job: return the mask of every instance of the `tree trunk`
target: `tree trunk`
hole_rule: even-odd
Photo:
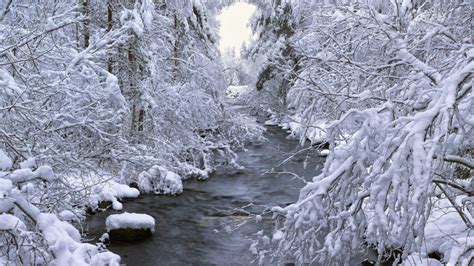
[[[110,32],[112,28],[113,24],[113,5],[112,1],[114,0],[108,0],[107,3],[107,32]],[[112,60],[110,56],[109,56],[107,60],[107,71],[110,73],[112,73],[113,69],[112,64]]]
[[[84,48],[87,48],[89,45],[90,36],[89,29],[89,25],[90,21],[89,16],[89,0],[82,0],[82,10],[84,18],[83,24],[84,44]]]
[[[129,71],[129,92],[128,92],[131,98],[132,107],[131,110],[131,134],[133,137],[133,134],[136,130],[137,126],[136,117],[136,107],[137,103],[136,96],[136,86],[134,78],[135,70],[135,55],[134,53],[132,44],[130,44],[127,55],[128,59]]]
[[[178,62],[179,54],[179,25],[178,19],[176,13],[174,16],[174,22],[175,38],[176,38],[173,45],[174,46],[173,51],[173,76],[173,80],[177,80],[178,76],[179,68],[179,60]]]

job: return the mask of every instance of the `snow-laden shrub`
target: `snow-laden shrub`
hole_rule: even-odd
[[[39,201],[36,196],[39,191],[49,189],[55,182],[59,182],[59,178],[55,175],[49,166],[42,166],[34,170],[27,168],[14,170],[12,161],[4,151],[0,149],[0,229],[2,233],[0,240],[0,263],[7,265],[38,265],[42,264],[63,265],[119,265],[120,257],[117,255],[91,244],[81,243],[81,236],[78,230],[67,221],[63,221],[53,213],[49,213],[51,207]],[[60,216],[66,219],[71,218],[71,211],[63,210]]]
[[[142,191],[147,192],[153,192],[157,194],[165,194],[174,195],[181,194],[183,190],[182,179],[180,176],[173,172],[169,171],[165,168],[161,166],[155,165],[148,170],[141,173],[138,178],[138,186]]]

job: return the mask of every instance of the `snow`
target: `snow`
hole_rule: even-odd
[[[12,181],[8,179],[0,178],[0,199],[3,198],[12,190],[13,186]]]
[[[244,93],[249,90],[248,86],[246,85],[231,85],[226,89],[226,93],[228,97],[233,98],[237,98],[243,93]]]
[[[55,23],[52,18],[48,18],[47,21],[46,25],[45,26],[45,30],[48,31],[53,30],[58,27]]]
[[[2,250],[17,254],[17,257],[0,252],[0,261],[32,263],[41,258],[41,264],[72,265],[95,264],[112,266],[107,253],[99,253],[95,247],[81,243],[80,235],[68,222],[80,223],[88,207],[95,208],[102,202],[111,202],[113,209],[120,210],[124,207],[119,199],[139,196],[139,190],[126,186],[127,182],[135,179],[140,172],[154,165],[164,165],[156,173],[152,171],[147,181],[150,189],[158,193],[177,194],[182,192],[181,162],[198,167],[202,154],[210,157],[217,148],[214,140],[220,144],[234,143],[253,134],[252,126],[222,119],[232,119],[234,114],[222,108],[220,96],[226,84],[221,75],[221,64],[213,41],[196,42],[198,36],[213,39],[215,34],[214,13],[204,1],[199,2],[200,23],[193,29],[187,25],[193,15],[193,3],[182,4],[172,0],[165,9],[156,7],[153,0],[144,0],[126,7],[116,2],[113,7],[114,18],[120,16],[120,23],[114,19],[109,26],[92,20],[77,45],[67,25],[80,23],[75,2],[62,1],[50,8],[46,3],[35,3],[35,8],[28,9],[23,18],[16,18],[17,6],[13,7],[0,27],[2,43],[2,63],[24,62],[24,73],[28,83],[10,67],[0,68],[0,94],[1,132],[0,157],[0,213],[13,213],[14,216],[2,216],[2,223],[15,216],[25,224],[31,237],[22,238],[22,243],[9,242]],[[190,32],[180,32],[192,38],[182,44],[170,60],[168,51],[176,46],[176,28],[172,26],[174,17]],[[126,61],[129,67],[123,68],[110,60],[117,48],[135,44]],[[223,123],[228,129],[211,141],[203,139],[194,129],[219,128]],[[196,168],[197,175],[207,178],[215,163],[212,158],[205,158],[206,167],[202,170]],[[131,127],[134,118],[142,119],[135,112],[146,111],[143,129]],[[107,3],[100,0],[100,6],[89,8],[91,18],[107,9]],[[134,168],[119,180],[107,177],[120,173],[125,163]],[[33,58],[42,57],[52,59],[31,64]],[[233,157],[223,154],[224,159],[234,164]],[[27,44],[42,40],[30,50]],[[21,253],[22,248],[32,250],[31,254]],[[196,156],[194,161],[187,161],[188,156]],[[127,54],[119,53],[116,56],[127,58]],[[179,80],[171,77],[180,72]],[[54,168],[47,166],[39,166],[43,163],[51,164]],[[172,15],[168,10],[180,10]],[[47,45],[56,39],[55,46]]]
[[[25,182],[38,178],[40,178],[49,182],[53,182],[56,178],[54,173],[51,167],[47,166],[40,166],[37,170],[33,171],[32,170],[28,168],[24,169],[19,169],[15,170],[8,175],[5,177],[9,179],[14,183]]]
[[[331,52],[327,51],[324,51],[317,53],[315,57],[323,61],[328,61],[335,60],[337,59],[335,55]]]
[[[444,256],[444,260],[450,265],[454,265],[460,258],[461,254],[465,253],[467,248],[474,245],[474,236],[472,230],[469,229],[463,221],[457,211],[452,207],[450,202],[446,199],[443,199],[436,201],[434,205],[425,228],[425,239],[422,250],[427,254],[436,251],[442,253]],[[474,221],[467,209],[464,213],[472,223]],[[462,197],[458,197],[457,199],[458,205],[462,201]]]
[[[141,6],[140,7],[140,11],[142,14],[143,19],[143,23],[144,25],[147,30],[151,30],[153,26],[152,21],[153,23],[153,12],[155,8],[154,2],[150,0],[147,0],[143,1]]]
[[[144,32],[144,27],[143,22],[140,15],[136,9],[135,8],[132,12],[134,20],[128,22],[131,23],[131,27],[136,35],[138,36],[142,36]]]
[[[417,253],[409,255],[403,262],[402,260],[401,266],[442,266],[443,264],[439,261],[435,259],[429,258],[424,257],[418,253]]]
[[[273,240],[278,241],[282,239],[283,239],[284,235],[284,233],[280,230],[278,230],[274,232],[273,236]]]
[[[279,125],[284,129],[289,130],[290,134],[289,138],[294,138],[302,140],[307,139],[312,144],[325,141],[327,123],[322,120],[318,120],[308,124],[298,115],[294,115],[288,117],[286,122],[281,122]]]
[[[15,80],[6,70],[0,69],[0,88],[3,87],[4,87],[8,88],[14,92],[19,93],[21,93],[21,91],[17,84],[16,84]],[[8,96],[9,91],[10,90],[6,90]]]
[[[319,156],[323,157],[327,157],[329,155],[330,151],[331,150],[325,149],[324,149],[319,152]]]
[[[13,230],[26,230],[26,227],[24,223],[14,215],[2,213],[1,215],[0,213],[0,231]]]
[[[356,97],[357,97],[361,99],[361,100],[366,99],[367,99],[373,96],[373,93],[369,90],[364,90],[364,91],[356,95],[353,96]]]
[[[154,233],[155,223],[155,219],[151,216],[146,214],[132,213],[128,213],[126,212],[121,214],[114,214],[107,217],[106,222],[106,228],[109,233],[110,230],[127,228],[134,229],[149,229]]]
[[[12,167],[13,163],[12,161],[3,150],[0,149],[0,170],[7,170]]]
[[[120,109],[124,107],[126,103],[126,101],[124,97],[120,91],[120,88],[118,78],[114,75],[110,73],[106,73],[106,79],[105,83],[107,91],[111,92],[110,93],[110,102],[118,108]]]
[[[162,166],[155,165],[147,171],[142,172],[139,176],[139,180],[138,184],[140,189],[146,192],[151,192],[153,191],[157,194],[168,194],[172,195],[181,194],[183,190],[182,178],[175,173],[168,170]]]
[[[71,221],[77,219],[76,215],[72,212],[67,210],[64,210],[62,211],[58,214],[58,216],[62,221]]]
[[[33,157],[32,157],[28,158],[28,159],[24,161],[19,163],[21,169],[32,168],[34,168],[36,164],[36,159]]]
[[[99,253],[98,247],[94,245],[80,242],[81,238],[79,231],[67,222],[61,221],[53,214],[41,213],[36,218],[37,222],[37,226],[40,230],[49,247],[50,251],[54,254],[54,258],[51,264],[56,265],[119,265],[120,260],[119,256],[110,252],[105,252]]]
[[[108,180],[102,184],[95,185],[93,189],[93,194],[90,199],[90,204],[94,207],[98,206],[99,203],[108,201],[112,202],[112,208],[115,210],[120,210],[123,208],[122,204],[117,199],[126,198],[134,198],[138,197],[140,193],[137,189],[129,187],[128,185],[121,184],[113,180]]]
[[[271,118],[269,120],[265,121],[264,125],[265,124],[267,126],[277,126],[279,125],[279,121],[275,119]]]
[[[249,248],[249,251],[254,255],[258,254],[258,251],[257,246],[258,242],[255,242],[254,244],[253,242]]]
[[[342,13],[337,10],[336,10],[333,15],[332,18],[333,20],[337,22],[341,21],[345,19],[345,17]]]

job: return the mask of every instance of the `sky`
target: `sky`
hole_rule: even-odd
[[[252,37],[251,29],[248,25],[249,20],[252,14],[256,11],[256,7],[253,5],[238,2],[226,8],[219,14],[217,18],[220,23],[220,44],[219,48],[222,54],[228,48],[235,48],[237,56],[239,55],[239,50],[243,42],[249,43]]]

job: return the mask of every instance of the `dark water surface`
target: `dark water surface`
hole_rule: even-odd
[[[156,219],[156,230],[152,238],[138,243],[111,243],[110,250],[122,256],[122,262],[131,265],[243,265],[256,264],[255,258],[249,250],[251,240],[259,230],[271,228],[270,215],[264,216],[262,223],[257,223],[254,216],[246,213],[260,214],[266,206],[285,205],[297,201],[300,188],[304,185],[304,181],[293,178],[291,174],[264,174],[274,168],[274,172],[292,172],[308,180],[319,172],[318,168],[322,167],[323,159],[315,155],[316,151],[302,152],[281,166],[277,167],[282,161],[301,149],[296,141],[286,139],[287,133],[276,127],[268,127],[265,136],[268,141],[259,145],[248,146],[246,151],[238,152],[238,162],[246,168],[238,173],[228,173],[222,170],[218,171],[207,181],[188,180],[184,182],[184,193],[176,197],[157,195],[142,195],[125,203],[123,211],[149,214]],[[105,217],[115,212],[109,211],[100,213],[88,218],[89,234],[98,237],[105,231]],[[307,166],[303,168],[304,160]]]

